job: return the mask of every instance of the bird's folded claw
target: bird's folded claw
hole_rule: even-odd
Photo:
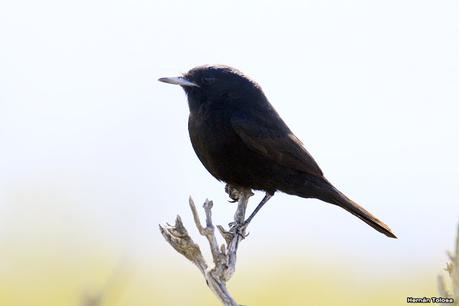
[[[230,185],[231,184],[226,184],[225,188],[225,192],[227,193],[231,200],[227,200],[229,201],[227,202],[234,203],[238,202],[241,196],[241,192],[235,187]]]

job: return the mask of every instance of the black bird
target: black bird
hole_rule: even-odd
[[[392,238],[396,238],[389,227],[366,210],[337,190],[325,177],[314,159],[303,146],[302,142],[294,135],[269,102],[258,84],[236,69],[221,65],[197,66],[182,76],[158,79],[162,82],[179,85],[183,88],[187,96],[190,111],[188,125],[192,145],[199,159],[210,173],[219,180],[233,186],[266,191],[266,196],[247,220],[247,224],[255,214],[277,190],[305,198],[316,198],[343,208],[359,218],[378,231]]]

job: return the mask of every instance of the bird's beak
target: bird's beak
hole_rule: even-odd
[[[199,85],[190,81],[183,77],[167,77],[163,78],[159,78],[158,81],[171,84],[183,86],[194,87],[199,87]]]

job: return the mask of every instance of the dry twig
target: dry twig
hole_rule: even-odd
[[[239,190],[229,187],[227,191],[231,198],[238,200],[237,209],[230,230],[226,231],[221,225],[216,226],[226,243],[219,246],[215,234],[215,227],[212,220],[212,211],[213,201],[206,200],[203,206],[206,217],[206,222],[205,227],[202,225],[195,205],[190,196],[189,203],[193,216],[195,224],[200,234],[205,237],[208,241],[212,255],[214,266],[209,268],[204,258],[198,245],[192,240],[182,222],[180,216],[176,217],[175,225],[160,226],[160,231],[166,240],[176,251],[184,256],[198,267],[205,279],[208,286],[225,306],[239,306],[229,292],[226,286],[226,282],[231,278],[235,271],[238,247],[240,242],[245,236],[245,228],[244,223],[246,210],[249,198],[254,194],[249,189]]]
[[[440,304],[442,305],[446,305],[450,306],[455,305],[459,305],[459,225],[457,234],[456,243],[455,254],[448,252],[448,256],[450,260],[447,264],[445,271],[447,271],[451,279],[452,285],[452,292],[449,292],[446,288],[444,278],[440,275],[438,276],[437,283],[439,293],[441,297],[450,298],[454,299],[454,304]]]

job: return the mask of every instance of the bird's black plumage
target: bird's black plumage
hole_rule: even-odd
[[[279,191],[306,198],[316,198],[340,206],[355,215],[374,228],[388,236],[396,238],[389,227],[337,190],[323,175],[322,171],[300,141],[289,129],[269,102],[258,84],[234,68],[220,66],[200,66],[192,69],[181,77],[160,79],[160,81],[181,85],[186,92],[190,111],[188,126],[191,142],[198,157],[205,167],[214,177],[231,185],[265,191],[270,194]]]

